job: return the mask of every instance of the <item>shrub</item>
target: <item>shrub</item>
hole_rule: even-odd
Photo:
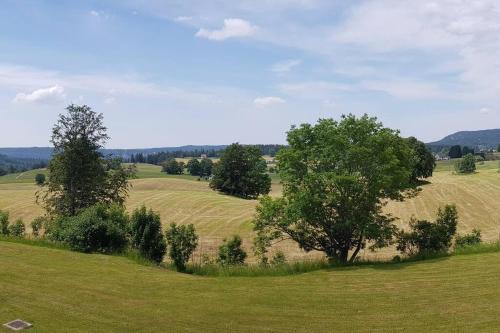
[[[168,174],[182,174],[184,169],[184,164],[181,162],[177,162],[173,157],[165,162],[164,163],[162,167],[162,171],[167,173]]]
[[[46,177],[44,174],[38,173],[37,175],[36,173],[35,180],[36,184],[41,186],[42,185],[45,183]]]
[[[31,223],[31,227],[33,236],[38,237],[43,228],[46,223],[46,218],[42,216],[35,218]]]
[[[25,232],[25,226],[22,220],[20,219],[19,219],[13,224],[9,225],[8,230],[9,228],[9,235],[13,236],[14,237],[23,237]]]
[[[286,264],[286,258],[285,254],[281,251],[277,251],[274,255],[271,260],[271,265],[277,266],[278,265],[282,265]]]
[[[455,242],[456,247],[463,247],[478,244],[482,242],[480,230],[474,228],[470,234],[466,234],[462,236],[458,235]]]
[[[8,235],[9,233],[8,224],[9,226],[9,213],[5,211],[0,210],[0,235]]]
[[[157,263],[161,263],[166,252],[166,245],[162,230],[160,216],[151,209],[148,211],[144,205],[140,208],[135,210],[132,215],[130,229],[130,233],[132,241],[132,246],[137,249],[142,256],[147,259]]]
[[[239,235],[235,235],[229,240],[224,239],[224,243],[219,247],[218,254],[218,258],[217,262],[223,265],[243,265],[247,256],[246,252],[241,248],[242,243],[242,239]]]
[[[467,174],[475,172],[476,168],[475,162],[476,163],[474,155],[470,154],[467,154],[460,160],[455,163],[455,169],[457,173],[463,174]]]
[[[457,221],[458,219],[456,207],[453,205],[448,205],[443,208],[438,210],[437,219],[434,223],[424,220],[411,219],[410,224],[411,232],[400,231],[397,236],[397,250],[411,256],[426,253],[446,252],[450,247],[452,239],[456,232]]]
[[[64,242],[68,244],[72,250],[84,252],[92,252],[111,253],[122,252],[126,247],[128,242],[127,235],[128,216],[123,207],[116,205],[107,206],[101,204],[87,208],[77,215],[70,217],[61,217],[55,220],[47,231],[51,239]]]
[[[166,232],[167,243],[169,247],[169,255],[177,269],[180,271],[185,271],[187,262],[196,248],[198,243],[198,236],[196,235],[194,226],[192,224],[186,225],[182,225],[178,226],[174,223],[172,223],[169,228]]]

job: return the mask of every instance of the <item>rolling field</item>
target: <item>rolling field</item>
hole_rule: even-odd
[[[188,175],[168,176],[160,172],[160,166],[139,165],[138,179],[131,180],[133,186],[126,207],[131,210],[143,204],[160,212],[164,225],[174,222],[179,223],[193,223],[201,238],[198,254],[204,253],[213,255],[223,238],[238,233],[244,238],[246,249],[251,252],[252,228],[251,222],[257,202],[253,200],[245,200],[220,194],[210,190],[206,181],[199,181]],[[405,225],[412,216],[422,219],[433,219],[438,207],[445,204],[456,203],[460,218],[458,229],[460,233],[468,232],[474,228],[480,228],[485,241],[494,241],[500,238],[500,174],[497,170],[497,160],[478,166],[478,173],[465,176],[455,175],[447,171],[437,171],[417,197],[403,202],[390,202],[385,209],[389,213],[401,218],[400,224]],[[11,214],[11,221],[21,217],[26,223],[44,212],[35,203],[34,195],[38,187],[33,184],[34,175],[39,171],[31,171],[19,176],[12,175],[0,177],[0,209],[8,210]],[[305,257],[305,254],[298,250],[294,244],[286,243],[281,246],[287,253],[287,257],[292,260]],[[281,189],[277,177],[273,177],[273,188],[272,195],[279,195]],[[385,258],[394,253],[385,251],[379,254],[365,253],[371,258],[380,256]],[[319,254],[310,253],[306,257],[313,257]],[[443,167],[438,164],[438,169]]]
[[[244,277],[200,277],[182,274],[155,267],[142,266],[122,257],[92,255],[11,243],[0,241],[0,323],[20,318],[35,324],[30,332],[227,332],[496,332],[500,324],[500,253],[491,253],[463,255],[421,262],[331,269],[291,276],[250,278]],[[0,328],[0,332],[7,332],[6,328]]]

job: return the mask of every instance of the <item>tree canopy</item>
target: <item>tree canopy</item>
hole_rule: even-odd
[[[358,118],[352,115],[343,116],[339,122],[329,119],[320,120],[316,125],[304,124],[299,127],[292,127],[287,136],[289,147],[281,149],[277,156],[279,170],[283,186],[283,197],[279,198],[264,197],[257,208],[255,223],[256,236],[255,249],[261,249],[260,254],[275,241],[288,238],[297,242],[300,247],[306,251],[316,250],[324,252],[330,260],[345,262],[354,260],[361,249],[369,244],[372,249],[385,246],[392,241],[396,231],[392,216],[382,214],[381,209],[387,199],[402,200],[412,192],[413,186],[411,179],[414,162],[414,154],[407,141],[399,136],[399,132],[386,128],[374,118],[366,116]],[[348,258],[350,250],[353,254]]]
[[[418,179],[431,177],[433,173],[436,163],[435,158],[430,149],[422,142],[418,140],[414,137],[410,137],[407,139],[410,146],[414,152],[414,166],[413,171],[411,177],[413,182],[418,180]]]
[[[235,143],[226,148],[222,153],[219,162],[214,165],[213,172],[213,177],[210,183],[210,188],[229,194],[239,196],[246,198],[255,198],[262,194],[270,193],[271,181],[270,177],[267,173],[267,168],[265,160],[262,157],[258,148],[250,146],[245,146]]]
[[[66,108],[67,114],[60,115],[52,130],[51,142],[54,147],[54,155],[48,166],[48,179],[43,188],[37,195],[37,200],[40,200],[49,213],[59,215],[74,216],[81,210],[99,203],[116,203],[122,205],[128,193],[128,184],[129,170],[122,168],[121,164],[111,160],[106,160],[99,151],[108,139],[107,130],[103,123],[103,115],[95,112],[87,105],[78,106],[71,104]]]
[[[450,148],[448,156],[451,158],[461,158],[463,155],[462,150],[460,145],[455,145]]]

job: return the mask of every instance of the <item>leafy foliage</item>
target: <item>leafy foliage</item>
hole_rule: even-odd
[[[217,262],[223,265],[243,265],[247,256],[246,252],[242,248],[242,239],[238,234],[227,240],[225,238],[223,244],[219,248],[218,253],[218,257]]]
[[[187,262],[198,245],[198,237],[192,224],[186,225],[180,225],[178,226],[174,223],[172,223],[166,233],[167,242],[169,249],[169,255],[176,267],[180,271],[185,271]]]
[[[8,230],[9,222],[9,213],[5,211],[0,210],[0,235],[8,235],[9,233],[9,228]]]
[[[455,162],[455,169],[457,173],[463,174],[467,174],[474,173],[476,169],[476,162],[475,157],[471,154],[469,154],[464,156],[461,160]]]
[[[38,173],[37,175],[36,173],[35,179],[35,183],[40,186],[44,184],[46,180],[46,176],[44,174]]]
[[[38,237],[46,224],[47,224],[47,220],[45,217],[41,216],[37,217],[31,222],[31,227],[33,236]]]
[[[200,172],[199,176],[202,177],[208,177],[212,175],[213,169],[213,162],[211,159],[207,158],[203,158],[200,163]]]
[[[171,158],[164,163],[162,167],[162,171],[167,173],[168,174],[182,174],[184,169],[184,165],[182,162],[178,162],[173,158]]]
[[[482,242],[480,230],[474,228],[470,234],[460,235],[457,236],[455,242],[456,247],[462,247],[474,245],[479,244]]]
[[[162,230],[160,216],[151,209],[148,211],[144,205],[141,208],[134,210],[131,219],[130,231],[132,242],[132,246],[137,249],[142,256],[157,263],[162,263],[166,250],[166,242]]]
[[[297,128],[293,127],[288,133],[289,147],[281,149],[277,156],[278,167],[283,185],[283,197],[275,199],[268,197],[262,198],[257,209],[254,229],[258,232],[254,247],[262,253],[262,249],[271,245],[274,240],[289,238],[297,242],[301,248],[307,251],[315,250],[324,252],[331,261],[347,262],[349,251],[354,250],[349,261],[354,261],[360,250],[370,242],[372,248],[383,247],[390,243],[396,230],[392,217],[382,214],[381,209],[386,199],[403,200],[413,187],[411,179],[414,164],[413,153],[406,140],[400,137],[398,132],[384,127],[376,119],[365,116],[358,118],[352,115],[343,116],[340,122],[329,119],[320,120],[315,126],[305,124]]]
[[[245,146],[235,143],[226,148],[221,155],[219,162],[214,165],[213,177],[210,183],[211,188],[231,195],[240,196],[246,198],[256,198],[261,194],[265,194],[269,193],[271,185],[271,180],[267,172],[266,162],[261,156],[259,149],[251,146]]]
[[[24,236],[25,230],[25,226],[22,220],[20,219],[17,220],[12,224],[8,226],[9,232],[7,233],[11,236],[16,237],[20,237]]]
[[[443,208],[439,208],[437,215],[437,219],[435,223],[424,220],[418,220],[412,219],[410,222],[410,231],[400,231],[397,238],[397,250],[411,256],[424,253],[429,253],[446,252],[451,245],[451,241],[455,234],[458,221],[458,215],[455,205],[447,205]]]
[[[418,181],[418,179],[431,177],[433,173],[436,163],[435,158],[431,151],[427,147],[424,143],[418,140],[414,137],[410,137],[407,139],[410,146],[414,152],[414,164],[413,171],[411,177],[414,182]]]
[[[72,250],[83,252],[118,253],[123,251],[128,244],[127,233],[129,218],[123,207],[119,205],[114,205],[108,206],[103,204],[99,204],[82,210],[78,215],[67,217],[56,217],[52,222],[46,233],[50,239],[63,242],[68,244]]]
[[[128,172],[112,161],[106,161],[98,151],[109,138],[104,127],[102,114],[96,114],[88,105],[78,106],[72,104],[67,107],[67,115],[59,115],[59,121],[53,126],[51,142],[54,146],[54,155],[48,166],[49,179],[44,187],[46,191],[40,191],[37,195],[37,201],[41,200],[46,209],[50,214],[64,216],[74,216],[80,211],[99,203],[106,204],[116,203],[123,204],[128,193]]]
[[[201,171],[200,164],[200,163],[197,158],[193,158],[189,160],[186,166],[187,170],[188,171],[190,175],[197,176],[199,176]]]
[[[448,155],[451,158],[461,158],[463,155],[462,150],[460,145],[455,145],[450,148]]]

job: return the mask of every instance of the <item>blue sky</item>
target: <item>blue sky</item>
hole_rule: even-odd
[[[386,126],[400,129],[404,136],[414,135],[425,141],[437,140],[453,131],[500,128],[500,3],[495,0],[475,0],[407,1],[403,0],[349,1],[324,0],[156,1],[123,0],[93,1],[33,1],[3,0],[0,5],[0,146],[47,146],[52,125],[68,103],[87,104],[103,114],[112,139],[107,146],[112,148],[168,146],[191,144],[262,143],[285,143],[285,132],[293,125],[348,113],[376,115]]]

